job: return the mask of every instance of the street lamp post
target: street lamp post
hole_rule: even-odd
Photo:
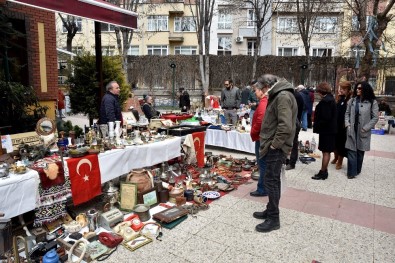
[[[171,63],[170,66],[172,69],[172,105],[174,109],[175,106],[175,73],[176,65],[175,63]]]

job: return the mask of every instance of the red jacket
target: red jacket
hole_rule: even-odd
[[[252,125],[251,129],[250,134],[251,137],[254,142],[259,140],[259,136],[261,129],[261,127],[265,114],[268,101],[267,95],[266,97],[265,95],[259,102],[258,106],[255,111],[253,115]]]

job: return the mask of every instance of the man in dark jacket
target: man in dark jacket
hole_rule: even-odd
[[[119,100],[120,88],[117,82],[116,81],[112,81],[107,84],[106,89],[106,93],[103,97],[101,103],[99,118],[99,124],[106,124],[109,122],[122,121],[121,106],[120,108]]]
[[[296,126],[297,110],[297,104],[293,94],[294,90],[292,85],[284,79],[280,79],[274,75],[266,74],[258,79],[258,81],[269,87],[268,96],[268,103],[264,119],[261,128],[260,135],[260,143],[259,158],[265,157],[266,162],[265,183],[265,188],[268,193],[269,201],[264,212],[254,212],[253,217],[259,219],[266,219],[263,223],[257,225],[255,229],[259,232],[269,232],[280,228],[279,211],[279,203],[281,192],[281,169],[287,155],[292,147]]]
[[[181,112],[185,112],[189,111],[190,107],[190,98],[189,94],[184,88],[180,88],[179,90],[180,94],[179,101],[179,106],[181,110]]]
[[[224,111],[224,113],[226,120],[226,124],[233,124],[235,127],[237,124],[238,117],[237,114],[237,110],[240,106],[241,100],[241,96],[239,88],[235,87],[232,80],[230,79],[224,81],[224,83],[225,89],[224,87],[221,93],[221,106]]]

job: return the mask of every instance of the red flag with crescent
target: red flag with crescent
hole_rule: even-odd
[[[204,160],[205,141],[205,132],[193,132],[192,135],[195,151],[196,154],[197,166],[202,168],[205,165]]]
[[[71,186],[72,197],[74,205],[78,205],[88,201],[100,194],[101,194],[101,177],[98,159],[98,157],[96,154],[92,154],[79,158],[73,158],[67,159],[67,163],[68,167]]]

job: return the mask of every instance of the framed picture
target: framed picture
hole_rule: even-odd
[[[152,188],[148,190],[140,193],[138,193],[138,200],[140,204],[144,204],[149,206],[152,207],[158,204],[158,200],[157,193],[155,188]]]
[[[161,120],[162,125],[166,127],[170,127],[173,126],[173,122],[171,120],[167,119],[168,120]]]
[[[140,235],[135,238],[129,241],[125,242],[123,242],[123,245],[128,249],[132,251],[133,251],[153,241],[152,240],[150,237],[149,237],[142,235]]]
[[[137,203],[137,184],[133,183],[125,182],[121,182],[120,187],[120,209],[128,211],[132,211],[134,207]]]

